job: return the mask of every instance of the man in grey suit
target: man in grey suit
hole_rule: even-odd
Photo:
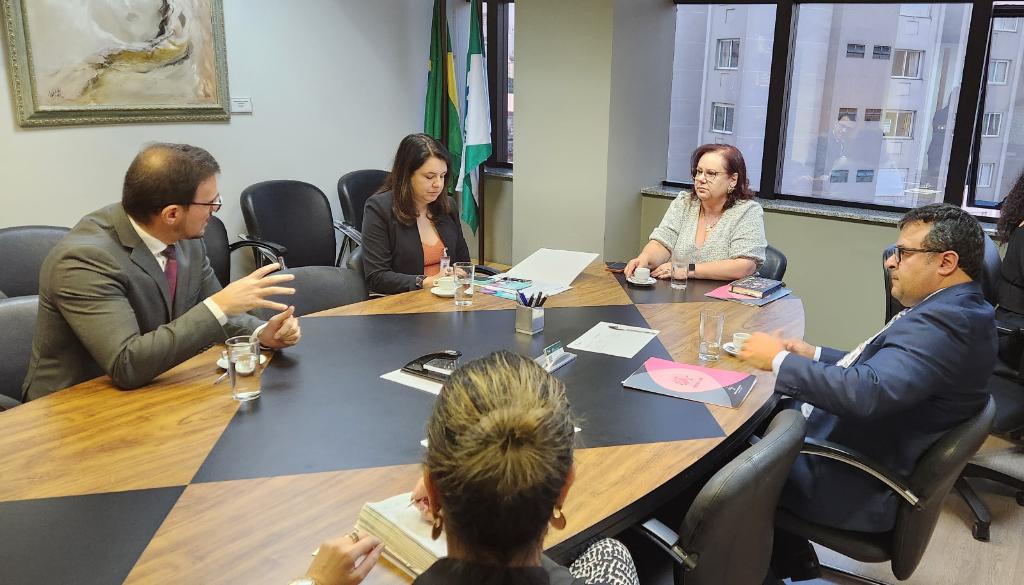
[[[270,300],[268,296],[294,293],[294,289],[279,285],[293,279],[293,275],[270,275],[280,267],[276,263],[259,269],[221,289],[208,260],[202,236],[211,214],[221,207],[217,183],[220,166],[207,151],[190,145],[150,144],[137,155],[125,175],[122,201],[86,215],[50,253],[41,268],[39,310],[31,360],[23,390],[28,401],[106,373],[122,389],[138,388],[212,344],[231,336],[256,334],[264,346],[276,349],[296,344],[302,334],[293,308]],[[263,307],[281,311],[266,323],[245,313]]]

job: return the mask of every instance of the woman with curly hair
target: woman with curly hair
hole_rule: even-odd
[[[997,292],[998,305],[996,309],[997,320],[1018,327],[1024,327],[1024,229],[1017,229],[1024,226],[1024,173],[1017,180],[1003,201],[997,227],[997,236],[1000,242],[1007,247],[1001,266],[1000,277]],[[1016,343],[1005,343],[1001,341],[1000,354],[1001,358],[1009,363],[1018,363],[1022,348]]]

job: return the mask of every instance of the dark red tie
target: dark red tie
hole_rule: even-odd
[[[174,244],[170,245],[162,252],[167,260],[164,271],[168,287],[171,306],[174,306],[175,297],[178,266],[176,258],[176,249]]]

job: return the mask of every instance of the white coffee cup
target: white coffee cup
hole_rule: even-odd
[[[455,288],[455,282],[454,277],[450,276],[446,276],[435,279],[435,286],[440,290],[444,292],[453,292]]]
[[[647,267],[637,267],[634,272],[633,278],[637,281],[644,282],[648,281],[650,278],[650,269]]]
[[[740,351],[747,340],[750,338],[751,334],[746,332],[737,332],[733,334],[733,345],[736,352]]]

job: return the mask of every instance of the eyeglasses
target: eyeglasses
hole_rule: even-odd
[[[215,213],[221,209],[223,203],[222,199],[219,195],[218,198],[214,202],[208,203],[195,202],[191,202],[190,205],[198,205],[212,207],[211,211]]]
[[[945,251],[943,250],[926,249],[916,248],[909,248],[896,245],[894,255],[895,262],[897,266],[901,263],[903,256],[907,253],[940,253]]]
[[[709,182],[714,182],[718,177],[726,174],[726,171],[705,170],[699,169],[695,169],[692,171],[692,175],[695,181],[702,176]]]

